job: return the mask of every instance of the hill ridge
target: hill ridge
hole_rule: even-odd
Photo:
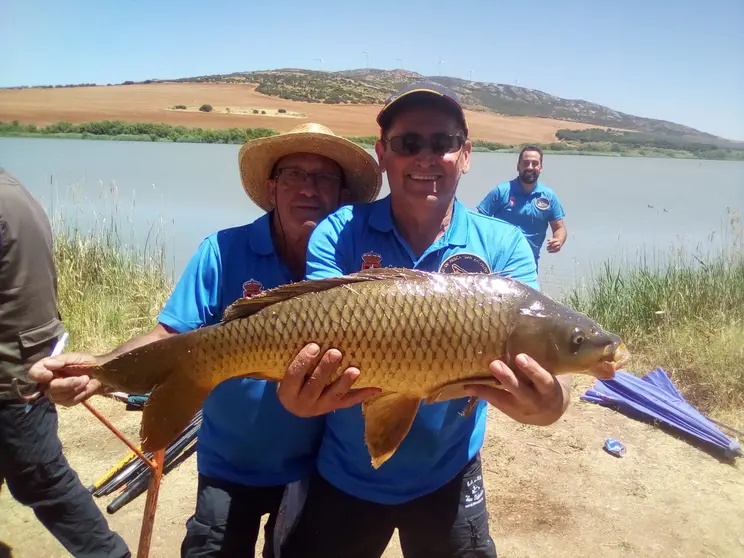
[[[699,139],[731,141],[688,126],[665,120],[633,115],[591,101],[564,98],[539,90],[508,84],[469,80],[446,76],[428,76],[405,69],[388,70],[372,68],[328,71],[286,67],[274,69],[194,76],[157,81],[180,82],[244,82],[257,84],[257,92],[290,100],[336,104],[364,104],[381,103],[402,85],[416,81],[428,80],[455,89],[466,109],[495,113],[507,116],[532,116],[649,133],[659,133],[677,137],[694,136]]]

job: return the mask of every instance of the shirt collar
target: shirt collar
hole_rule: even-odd
[[[265,214],[255,220],[253,227],[253,233],[249,237],[249,243],[252,251],[257,254],[266,256],[273,254],[275,250],[273,240],[271,233],[271,218],[273,211]]]
[[[444,235],[443,242],[451,246],[465,246],[468,240],[469,220],[468,209],[455,198],[452,219]],[[390,194],[374,203],[371,212],[369,223],[371,227],[381,232],[393,232],[394,226],[391,209]]]

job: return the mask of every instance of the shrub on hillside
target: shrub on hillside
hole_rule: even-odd
[[[210,112],[214,109],[213,108],[212,106],[208,104],[203,104],[199,109],[199,111],[206,112]]]

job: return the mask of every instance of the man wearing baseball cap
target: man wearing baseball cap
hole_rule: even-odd
[[[387,413],[391,430],[382,434],[384,440],[400,439],[401,425],[412,425],[395,453],[376,470],[371,464],[361,403],[326,414],[326,425],[319,451],[317,474],[288,488],[276,533],[280,558],[331,557],[380,558],[397,527],[405,558],[468,557],[495,558],[496,548],[489,534],[488,517],[480,457],[486,422],[487,402],[514,419],[527,424],[552,424],[562,415],[568,402],[567,387],[525,355],[518,355],[518,374],[499,361],[491,362],[490,371],[505,386],[503,390],[482,386],[465,389],[469,397],[412,407],[396,404],[395,394],[381,394],[364,402],[368,409]],[[390,195],[373,203],[343,207],[319,223],[308,242],[307,279],[319,279],[357,272],[364,266],[399,267],[446,273],[468,272],[503,273],[537,288],[536,267],[529,244],[516,226],[469,210],[455,198],[460,176],[469,170],[471,146],[465,114],[455,94],[436,84],[412,84],[390,98],[376,118],[382,131],[375,147],[381,169],[387,173]],[[335,367],[321,364],[310,378],[286,376],[279,390],[280,401],[292,412],[301,416],[327,413],[325,406],[314,407],[311,395],[314,382],[322,386]]]
[[[304,124],[287,133],[250,141],[240,149],[238,161],[243,186],[250,199],[266,212],[252,223],[216,232],[205,239],[189,263],[151,331],[127,342],[111,352],[116,355],[157,340],[219,322],[226,307],[240,298],[301,279],[304,275],[307,238],[317,223],[344,203],[366,203],[376,199],[382,183],[377,162],[362,148],[318,124]],[[287,412],[277,400],[276,384],[261,380],[237,378],[220,383],[205,400],[197,450],[198,482],[196,510],[186,523],[187,532],[181,548],[181,557],[253,556],[262,516],[268,513],[263,558],[273,558],[273,528],[285,485],[312,472],[325,417],[301,418]],[[53,371],[67,364],[91,361],[92,354],[69,353],[39,362],[31,372],[32,380],[48,385],[45,392],[63,405],[75,404],[98,392],[101,384],[86,377],[52,379]],[[347,393],[356,378],[348,374],[327,388],[318,405],[343,406],[361,401],[374,391],[368,389]],[[303,366],[302,356],[292,366]]]

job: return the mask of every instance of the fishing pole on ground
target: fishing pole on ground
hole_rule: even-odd
[[[199,423],[188,430],[166,450],[163,469],[163,475],[167,473],[173,468],[188,458],[196,447],[197,436],[201,425]],[[130,481],[126,485],[122,492],[107,506],[107,513],[113,514],[127,504],[132,501],[146,490],[152,473],[148,469],[143,471]]]
[[[124,466],[119,473],[103,483],[93,494],[95,497],[107,496],[121,488],[133,479],[146,472],[152,471],[145,463],[138,459]],[[200,409],[179,436],[166,448],[166,456],[169,449],[178,443],[183,437],[187,436],[194,427],[198,427],[201,423],[202,412]],[[145,452],[145,457],[152,458],[152,452]]]
[[[114,476],[118,474],[125,467],[133,462],[133,460],[137,459],[137,455],[132,451],[108,471],[100,478],[87,488],[90,493],[95,495],[101,488],[105,484],[112,480]],[[141,449],[141,445],[138,445],[138,449]]]

